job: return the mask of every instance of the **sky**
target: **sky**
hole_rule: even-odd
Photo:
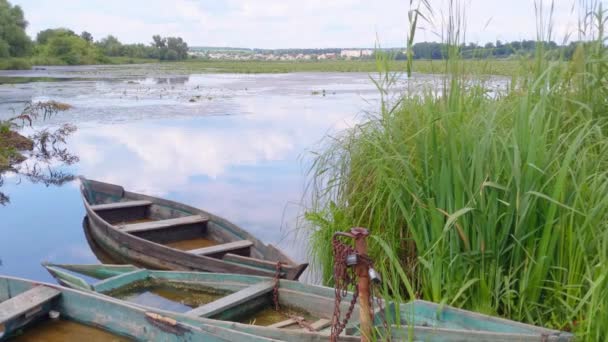
[[[408,26],[409,0],[186,0],[8,0],[22,7],[30,24],[26,32],[34,38],[36,33],[47,28],[66,27],[77,32],[88,31],[97,39],[112,34],[124,43],[150,43],[152,35],[180,36],[191,46],[223,46],[257,48],[282,48],[373,47],[377,41],[383,47],[400,47],[405,45]],[[496,40],[507,41],[536,38],[535,0],[462,0],[466,9],[466,38],[468,42],[483,43]],[[561,42],[566,33],[573,32],[577,22],[576,13],[572,11],[573,3],[580,0],[555,0],[555,40]],[[440,41],[442,14],[446,12],[446,0],[429,0],[434,9],[434,25],[426,24],[416,34],[416,41]],[[544,1],[546,8],[550,1]]]

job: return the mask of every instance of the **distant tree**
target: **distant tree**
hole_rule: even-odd
[[[59,36],[77,36],[74,31],[71,30],[66,28],[56,28],[54,29],[47,29],[39,32],[36,37],[36,42],[41,45],[45,45],[51,38]]]
[[[152,45],[160,49],[161,48],[165,48],[166,46],[166,42],[167,42],[166,38],[161,38],[161,36],[159,35],[155,35],[151,38],[153,38],[153,42]]]
[[[121,42],[115,37],[111,35],[109,35],[100,41],[96,44],[103,51],[104,55],[109,56],[123,56],[123,46]]]
[[[165,59],[168,60],[172,61],[180,59],[179,58],[178,53],[174,50],[169,49],[166,53],[165,55]]]
[[[80,36],[83,39],[89,43],[91,43],[93,42],[93,38],[92,34],[86,31],[83,31]]]
[[[67,64],[71,65],[88,64],[93,64],[97,62],[101,59],[102,55],[98,48],[90,44],[79,36],[77,35],[58,35],[50,38],[44,46],[44,53],[48,56],[59,58]]]
[[[162,60],[182,60],[188,58],[188,44],[180,37],[162,37],[159,35],[155,35],[152,37],[153,43],[152,41],[151,45],[156,51],[158,58]]]
[[[166,38],[166,44],[169,51],[173,51],[175,52],[176,58],[174,59],[186,59],[188,56],[188,47],[187,43],[183,41],[184,40],[180,37],[170,37]]]
[[[6,0],[0,0],[0,56],[7,57],[11,56],[16,57],[24,56],[30,53],[32,46],[32,42],[25,32],[28,23],[25,19],[23,11],[19,5],[13,6]]]

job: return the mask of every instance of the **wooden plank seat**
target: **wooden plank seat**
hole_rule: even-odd
[[[152,205],[152,201],[142,200],[136,200],[138,201],[133,201],[117,202],[105,204],[91,205],[91,209],[95,211],[100,211],[111,210],[131,208],[137,207],[148,206]]]
[[[189,250],[187,252],[198,255],[211,255],[224,254],[230,252],[238,251],[249,252],[252,245],[253,247],[253,242],[246,240],[240,240],[231,242],[217,245],[213,246]]]
[[[175,218],[171,219],[154,221],[131,224],[118,225],[121,231],[129,233],[133,233],[140,232],[163,229],[167,228],[194,224],[207,222],[209,218],[198,215],[188,216]]]
[[[1,324],[27,313],[32,310],[48,302],[61,294],[61,292],[53,288],[46,286],[37,286],[29,290],[7,300],[0,303],[0,324]]]
[[[261,282],[245,288],[241,290],[207,304],[186,312],[186,315],[206,318],[213,316],[231,308],[235,307],[255,298],[256,298],[272,291],[275,285],[273,281],[266,282]]]

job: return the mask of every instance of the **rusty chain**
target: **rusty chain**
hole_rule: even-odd
[[[275,268],[274,284],[273,293],[273,300],[275,308],[275,311],[279,312],[279,302],[278,298],[279,294],[279,286],[281,267],[282,263],[281,261],[277,261]]]
[[[335,292],[334,313],[332,319],[332,323],[330,341],[335,342],[346,326],[354,310],[358,296],[358,288],[355,282],[354,270],[348,268],[346,261],[347,255],[356,253],[354,248],[339,241],[337,237],[334,237],[332,242],[334,257],[334,284]],[[348,289],[349,285],[354,286],[354,290],[350,304],[343,320],[340,322],[341,314],[341,306],[342,298],[348,296]]]
[[[375,286],[371,287],[372,292],[370,297],[372,312],[374,312],[373,305],[373,300],[371,299],[375,298],[378,309],[383,326],[385,330],[384,330],[387,335],[384,340],[390,342],[391,338],[389,330],[388,322],[386,318],[385,310],[383,305],[383,301],[380,296],[375,295]]]
[[[369,268],[373,268],[373,262],[369,256],[360,254],[352,247],[340,241],[337,236],[333,236],[332,244],[334,255],[334,280],[335,296],[334,313],[332,319],[332,323],[330,339],[331,342],[337,342],[339,336],[345,328],[352,315],[358,298],[359,292],[354,267],[348,267],[346,258],[350,254],[354,254],[360,260],[366,263]],[[370,313],[373,317],[373,298],[378,306],[385,331],[388,332],[388,326],[381,298],[375,295],[372,286],[369,300],[371,309]],[[340,306],[342,299],[348,295],[348,288],[350,285],[354,288],[351,300],[347,311],[343,320],[340,322],[341,314],[341,310]],[[386,340],[391,340],[387,335]]]

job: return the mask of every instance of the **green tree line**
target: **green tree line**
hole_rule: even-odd
[[[181,37],[162,37],[158,35],[153,35],[151,44],[123,44],[115,37],[111,35],[95,41],[91,33],[85,31],[79,34],[67,28],[51,28],[39,32],[33,41],[25,32],[28,24],[21,6],[13,5],[8,0],[0,0],[0,68],[9,69],[21,69],[28,68],[33,64],[65,64],[69,65],[109,63],[112,57],[145,58],[164,60],[182,60],[188,58],[188,45]]]
[[[571,59],[577,46],[578,42],[571,42],[566,45],[558,45],[555,41],[544,42],[540,42],[533,40],[526,40],[507,42],[503,43],[499,39],[495,43],[489,42],[483,45],[479,45],[475,43],[462,44],[458,47],[461,58],[469,59],[474,58],[507,58],[513,56],[533,56],[537,48],[541,45],[544,51],[549,51],[550,58],[556,58],[561,56],[567,59]],[[435,60],[447,58],[447,45],[443,43],[433,42],[421,42],[413,45],[412,47],[414,59],[435,59]],[[398,60],[406,60],[407,56],[405,52],[399,50],[394,57]]]

